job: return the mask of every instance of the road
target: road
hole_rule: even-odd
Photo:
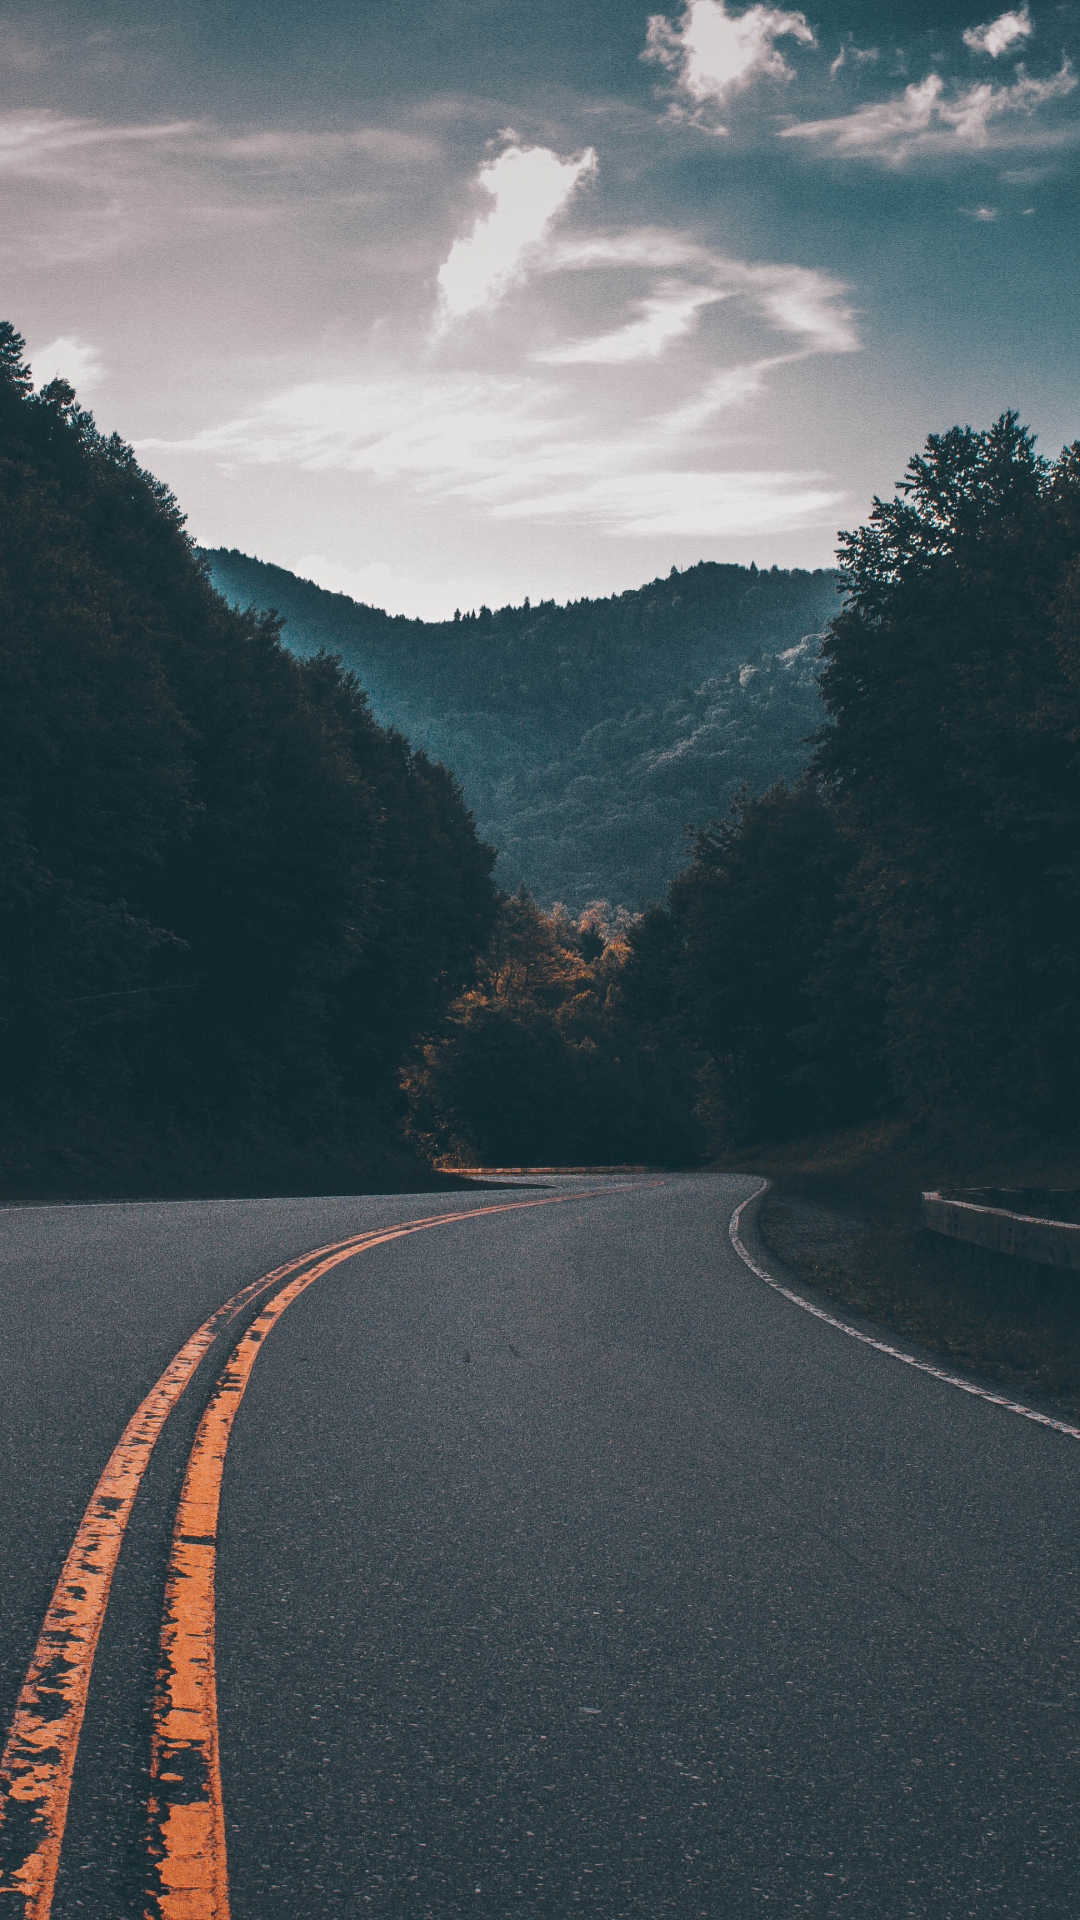
[[[259,1276],[329,1243],[441,1215],[466,1214],[350,1253],[251,1330],[242,1400],[234,1367],[211,1603],[228,1894],[224,1905],[168,1892],[168,1863],[146,1863],[152,1751],[164,1710],[155,1688],[166,1581],[182,1483],[229,1353],[271,1294],[255,1295],[216,1339],[146,1455],[97,1648],[51,1909],[55,1920],[111,1920],[152,1913],[245,1920],[500,1920],[511,1915],[707,1920],[812,1914],[868,1920],[1067,1917],[1080,1912],[1080,1441],[1016,1416],[846,1337],[766,1287],[732,1250],[727,1224],[753,1180],[705,1174],[648,1179],[568,1176],[515,1190],[366,1198],[12,1209],[0,1213],[3,1618],[0,1630],[0,1729],[8,1728],[64,1557],[124,1424],[202,1320]],[[0,1920],[37,1912],[14,1890],[0,1894]],[[210,1521],[184,1535],[189,1556],[213,1551]]]

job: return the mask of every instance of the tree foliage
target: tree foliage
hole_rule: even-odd
[[[708,1059],[717,1134],[740,1140],[858,1117],[891,1103],[916,1116],[965,1106],[1058,1129],[1077,1123],[1080,1052],[1080,445],[1046,462],[1013,413],[983,432],[961,427],[930,438],[891,501],[876,501],[868,524],[841,538],[846,601],[823,641],[822,687],[827,715],[807,782],[742,804],[729,822],[700,836],[690,868],[673,886],[666,915],[645,920],[631,936],[655,1000],[668,994],[669,1016]]]
[[[117,437],[103,437],[63,381],[33,393],[19,337],[5,324],[0,332],[0,1066],[9,1113],[136,1115],[167,1111],[192,1124],[224,1126],[255,1114],[301,1131],[346,1123],[349,1113],[394,1099],[401,1060],[464,979],[493,919],[492,852],[480,844],[452,776],[375,722],[356,679],[325,655],[301,662],[281,646],[275,621],[231,610],[212,588],[172,498]]]
[[[996,1100],[1006,1111],[1054,1119],[1075,1112],[1080,1002],[1077,845],[1080,826],[1075,588],[1080,560],[1080,448],[1069,448],[1052,464],[1037,456],[1031,435],[1010,412],[984,432],[957,428],[929,439],[892,502],[876,502],[870,523],[842,541],[848,599],[824,646],[823,696],[834,724],[820,738],[816,763],[858,857],[851,898],[866,944],[874,947],[885,1004],[885,1041],[894,1087],[910,1108]]]
[[[700,1133],[679,1075],[680,1064],[621,1000],[622,978],[629,952],[625,918],[596,901],[577,918],[561,908],[545,914],[526,894],[504,900],[500,919],[474,982],[451,1006],[448,1024],[407,1079],[413,1134],[424,1147],[464,1164],[509,1165],[621,1164],[693,1159],[700,1150]]]

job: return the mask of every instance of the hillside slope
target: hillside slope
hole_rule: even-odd
[[[300,656],[325,648],[340,655],[369,692],[375,716],[454,769],[482,836],[499,848],[498,880],[508,889],[524,882],[542,902],[559,898],[575,909],[597,896],[637,909],[658,898],[686,859],[686,830],[725,813],[734,792],[798,775],[806,760],[805,740],[822,721],[816,681],[817,636],[838,605],[835,572],[768,572],[707,562],[609,599],[506,608],[433,623],[385,614],[235,551],[215,550],[207,555],[214,585],[237,608],[276,609],[285,619],[284,640]]]
[[[355,685],[330,659],[300,660],[279,644],[272,622],[231,610],[211,588],[172,497],[117,436],[104,437],[63,379],[35,391],[20,335],[0,320],[0,1197],[327,1191],[430,1178],[400,1140],[400,1072],[468,979],[497,919],[491,864],[448,773],[375,722]]]

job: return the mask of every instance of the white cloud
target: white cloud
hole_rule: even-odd
[[[451,617],[455,609],[468,610],[478,608],[492,593],[490,577],[454,576],[439,580],[422,579],[403,572],[382,560],[354,568],[316,553],[302,555],[291,570],[331,592],[342,593],[358,601],[397,614],[428,620],[441,620]]]
[[[494,201],[490,211],[478,218],[469,237],[456,241],[437,275],[444,322],[460,318],[498,301],[520,277],[529,257],[581,181],[596,168],[596,156],[592,148],[576,158],[562,159],[550,149],[511,146],[478,173],[478,183]]]
[[[776,47],[777,39],[788,37],[804,44],[815,45],[813,32],[802,11],[785,11],[758,4],[735,16],[727,11],[726,0],[687,0],[680,21],[675,27],[663,14],[650,16],[643,59],[662,65],[675,75],[676,89],[692,103],[691,117],[699,124],[709,124],[706,111],[761,76],[781,80],[792,78],[792,70]],[[726,129],[712,121],[710,130],[721,133]]]
[[[992,58],[997,58],[1015,44],[1031,36],[1034,31],[1027,4],[1021,10],[1005,12],[992,22],[965,30],[963,40],[974,51],[988,54]]]
[[[403,175],[415,193],[419,170],[431,173],[440,155],[438,143],[429,137],[371,125],[311,131],[288,128],[235,132],[209,122],[171,121],[119,124],[46,112],[0,111],[0,258],[70,263],[145,244],[159,245],[164,233],[175,243],[221,226],[263,228],[304,217],[313,205],[321,219],[332,205],[355,207],[400,194]],[[27,193],[26,182],[49,191]]]
[[[1079,137],[1075,121],[1065,129],[1032,125],[1038,110],[1073,93],[1078,79],[1067,59],[1058,73],[1047,80],[1036,80],[1019,69],[1014,83],[998,86],[988,82],[950,89],[935,72],[890,100],[867,104],[846,115],[821,121],[797,123],[784,129],[781,136],[810,142],[841,157],[885,160],[897,164],[924,154],[940,154],[958,150],[985,151],[1022,146],[1054,144]]]
[[[77,157],[92,149],[121,149],[135,145],[170,143],[197,132],[195,122],[176,122],[128,126],[112,126],[88,120],[65,118],[49,112],[32,115],[14,112],[0,117],[0,171],[33,176],[67,170]]]
[[[672,532],[718,534],[799,526],[839,502],[842,496],[814,474],[721,473],[671,467],[671,454],[718,412],[757,395],[774,360],[717,374],[681,409],[621,420],[614,409],[587,417],[570,415],[568,396],[529,377],[406,375],[395,381],[306,384],[273,396],[254,414],[205,431],[180,446],[226,465],[286,465],[309,471],[344,470],[384,482],[403,482],[422,497],[464,500],[492,518],[602,525],[615,533]],[[336,585],[324,570],[321,584]],[[356,576],[347,590],[360,591]],[[141,442],[140,451],[161,443]]]
[[[850,62],[856,66],[876,63],[880,57],[880,49],[875,47],[864,49],[857,47],[849,37],[844,40],[838,54],[830,64],[829,71],[832,78]]]
[[[531,356],[535,361],[556,365],[589,363],[614,365],[657,358],[670,342],[690,331],[701,309],[731,297],[731,290],[665,282],[653,294],[633,303],[638,316],[613,332],[536,352]]]
[[[587,485],[495,507],[496,518],[600,524],[623,536],[677,535],[711,537],[781,531],[830,520],[845,496],[817,473],[782,471],[742,471],[716,472],[664,470],[637,474],[601,476]]]
[[[0,114],[0,173],[33,176],[72,172],[85,167],[91,154],[98,169],[120,170],[128,150],[158,149],[188,159],[269,167],[281,171],[360,154],[376,165],[397,167],[433,159],[438,151],[432,140],[393,129],[366,126],[328,131],[267,128],[256,133],[232,134],[206,122],[180,121],[119,124],[64,116],[48,111],[33,113],[15,111]],[[140,157],[135,164],[144,168],[147,162]]]
[[[50,343],[32,351],[29,357],[36,387],[41,387],[57,376],[64,378],[75,388],[80,399],[98,385],[107,375],[97,349],[89,343],[62,335]]]
[[[681,533],[699,536],[801,527],[834,507],[842,496],[818,474],[714,471],[716,417],[759,400],[774,374],[814,355],[851,352],[859,346],[846,286],[809,267],[733,261],[684,234],[649,227],[549,240],[534,219],[529,250],[511,268],[525,296],[500,308],[490,254],[459,298],[472,302],[479,287],[495,312],[483,335],[444,326],[418,366],[405,339],[390,347],[382,331],[367,349],[371,370],[360,377],[311,379],[268,395],[256,409],[169,446],[231,468],[252,464],[361,475],[430,502],[452,500],[488,519],[598,526],[613,534]],[[704,308],[722,304],[733,313],[730,327],[702,333],[693,324]],[[388,602],[391,582],[351,578],[347,590]],[[600,325],[587,339],[572,325],[583,296]],[[563,204],[580,170],[550,154],[544,157],[575,172],[547,206]],[[746,354],[747,339],[766,349]],[[550,338],[554,315],[562,337]],[[496,272],[508,271],[503,250]]]
[[[662,426],[674,437],[694,436],[718,415],[759,397],[766,385],[768,374],[783,365],[788,365],[801,356],[788,354],[769,357],[725,369],[713,376],[695,393],[662,416]]]
[[[537,267],[545,273],[606,267],[636,267],[670,271],[681,268],[701,280],[707,276],[722,297],[741,296],[772,325],[800,337],[807,352],[844,352],[858,350],[853,311],[847,301],[848,286],[815,269],[735,261],[679,236],[654,229],[638,229],[627,233],[552,244]]]
[[[254,414],[211,428],[180,444],[188,450],[210,454],[227,464],[293,465],[311,471],[334,469],[366,473],[382,481],[407,475],[442,492],[504,471],[560,425],[544,407],[550,398],[547,389],[532,380],[476,374],[407,374],[374,380],[308,382],[272,395]],[[164,444],[150,440],[139,443],[142,448]]]

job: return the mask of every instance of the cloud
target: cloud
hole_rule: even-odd
[[[585,486],[495,507],[495,518],[600,524],[625,537],[668,535],[718,537],[786,530],[830,520],[845,497],[819,473],[791,471],[730,471],[726,473],[672,470],[601,477]]]
[[[292,128],[237,132],[210,122],[181,120],[120,124],[47,112],[11,111],[0,116],[0,255],[22,262],[35,257],[54,263],[88,259],[147,241],[156,247],[166,232],[172,241],[226,224],[260,227],[302,216],[314,206],[321,217],[334,205],[357,207],[401,192],[403,179],[425,167],[430,175],[441,149],[430,137],[371,125],[312,131]],[[26,182],[48,191],[27,193]]]
[[[768,374],[782,366],[788,365],[801,356],[789,354],[768,357],[727,368],[713,376],[692,395],[662,416],[662,426],[673,437],[694,436],[719,414],[745,404],[759,396],[765,388]]]
[[[32,351],[29,357],[35,383],[40,388],[59,375],[78,391],[80,399],[108,376],[97,349],[93,345],[62,335],[50,343]]]
[[[167,446],[210,457],[222,465],[283,465],[311,472],[338,470],[365,475],[383,484],[404,483],[419,497],[461,500],[490,518],[601,525],[613,533],[672,532],[718,534],[799,526],[840,501],[843,496],[815,475],[730,474],[671,464],[673,451],[692,449],[695,438],[717,413],[755,398],[771,369],[799,357],[790,354],[713,374],[682,406],[626,418],[624,400],[595,398],[591,413],[574,408],[573,395],[532,376],[405,374],[395,380],[307,383],[269,397],[256,412]],[[138,450],[161,447],[160,441],[142,441]]]
[[[807,352],[845,352],[858,350],[853,311],[846,299],[850,288],[817,269],[743,262],[720,255],[681,236],[654,229],[637,229],[624,234],[604,235],[550,245],[537,269],[546,273],[604,267],[638,267],[667,271],[682,268],[700,279],[707,278],[722,297],[741,296],[771,325],[799,337]]]
[[[490,211],[477,219],[470,235],[455,242],[438,275],[443,325],[494,304],[519,280],[529,257],[582,180],[596,170],[596,156],[593,148],[574,158],[563,159],[549,149],[511,146],[478,173],[478,184],[494,201]]]
[[[96,155],[98,166],[122,166],[126,150],[154,148],[194,160],[268,166],[280,170],[361,154],[376,163],[394,167],[432,159],[438,150],[429,139],[397,130],[365,126],[348,129],[312,132],[294,129],[266,129],[253,133],[233,134],[206,122],[180,121],[115,124],[46,112],[0,114],[0,173],[33,176],[68,173],[85,165],[88,153]]]
[[[316,552],[301,556],[292,568],[301,578],[309,579],[331,592],[340,593],[393,614],[428,620],[448,619],[456,609],[475,609],[491,595],[491,576],[453,576],[441,579],[423,579],[403,572],[383,560],[356,567],[342,564]]]
[[[1033,126],[1033,118],[1042,108],[1071,94],[1078,83],[1076,74],[1067,58],[1058,73],[1045,81],[1032,78],[1019,68],[1015,82],[998,86],[988,82],[950,88],[935,72],[890,100],[867,104],[846,115],[813,122],[800,122],[783,129],[781,137],[803,140],[842,158],[879,159],[898,165],[914,157],[1058,143],[1079,137],[1075,122],[1065,129]]]
[[[681,424],[662,414],[619,423],[614,417],[574,415],[562,390],[532,376],[453,375],[430,373],[373,381],[305,383],[269,397],[256,412],[168,446],[215,457],[222,464],[290,465],[307,471],[336,470],[363,473],[383,482],[406,479],[422,494],[470,499],[497,517],[551,518],[573,512],[573,497],[595,518],[600,500],[634,502],[634,518],[641,516],[641,492],[654,480],[657,455],[669,459],[672,434],[698,426],[698,415]],[[746,384],[735,382],[727,399],[731,404],[757,388],[753,376]],[[162,446],[161,441],[142,441],[139,451]],[[712,412],[722,404],[719,393],[710,394]],[[699,472],[696,483],[703,488],[711,476]]]
[[[987,54],[992,58],[997,58],[1015,44],[1031,36],[1033,28],[1027,5],[1018,11],[1005,12],[992,22],[965,30],[963,40],[974,51]]]
[[[731,290],[665,282],[651,295],[634,303],[638,317],[617,330],[595,337],[536,352],[531,356],[534,361],[555,365],[590,363],[614,365],[657,358],[668,344],[690,330],[702,308],[731,297]]]
[[[552,396],[538,381],[477,373],[443,374],[415,373],[370,380],[306,382],[273,395],[253,414],[207,429],[185,442],[143,441],[141,448],[169,444],[218,457],[225,464],[293,465],[311,471],[334,469],[365,473],[380,480],[413,476],[434,491],[445,492],[506,471],[536,443],[558,429],[559,423],[543,411]]]
[[[439,150],[431,139],[396,129],[364,126],[350,129],[312,131],[272,128],[238,136],[209,129],[203,130],[202,149],[226,160],[264,162],[274,167],[304,166],[358,153],[393,168],[431,160]]]
[[[851,63],[857,66],[876,63],[880,57],[880,49],[876,47],[865,49],[857,47],[848,35],[843,43],[838,54],[830,64],[829,69],[830,76],[835,77],[847,64]]]
[[[666,67],[675,77],[676,92],[690,102],[689,118],[719,134],[727,130],[709,117],[710,110],[760,77],[782,80],[793,78],[792,70],[776,47],[776,40],[787,37],[808,45],[816,44],[812,29],[801,11],[784,11],[758,4],[736,16],[728,12],[725,0],[687,0],[680,21],[674,27],[665,15],[657,14],[649,18],[646,47],[641,58]],[[677,98],[672,111],[683,117],[688,109]]]
[[[34,176],[65,171],[90,149],[124,148],[133,145],[170,143],[197,132],[196,122],[182,122],[112,126],[84,119],[67,118],[49,112],[30,115],[17,112],[0,117],[0,172]]]
[[[430,502],[452,501],[486,519],[603,527],[608,533],[713,535],[801,527],[836,506],[842,495],[819,474],[716,471],[715,424],[719,416],[755,403],[776,373],[815,355],[853,352],[859,346],[848,287],[810,267],[740,261],[720,254],[686,233],[650,227],[553,236],[552,224],[594,161],[513,145],[480,172],[495,205],[448,254],[439,278],[437,329],[425,339],[376,328],[364,349],[365,369],[352,377],[311,378],[268,395],[248,412],[180,441],[143,440],[139,451],[168,446],[231,468],[248,464],[354,474]],[[723,306],[730,325],[702,332],[695,324],[704,309]],[[490,315],[482,334],[452,322],[482,308]],[[585,308],[595,323],[587,336],[575,319]],[[512,303],[499,299],[509,284],[520,290]],[[386,599],[387,583],[373,578],[371,588]]]

